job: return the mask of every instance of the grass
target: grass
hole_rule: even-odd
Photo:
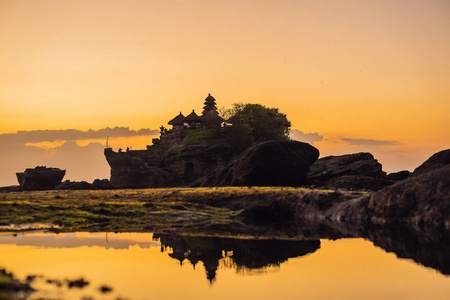
[[[48,191],[16,192],[0,194],[0,225],[32,223],[47,223],[61,226],[55,231],[88,231],[135,232],[151,231],[166,232],[188,232],[198,229],[219,228],[233,224],[238,224],[242,223],[241,213],[253,205],[274,201],[300,201],[306,194],[331,195],[336,191],[283,187],[218,187],[216,188],[175,188],[153,189],[93,190],[89,191]]]

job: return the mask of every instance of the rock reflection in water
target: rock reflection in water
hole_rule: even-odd
[[[206,272],[206,277],[212,283],[215,279],[217,270],[219,266],[219,261],[224,258],[229,259],[228,267],[236,267],[237,270],[246,269],[262,269],[266,267],[270,267],[277,266],[291,258],[302,256],[312,253],[320,248],[320,240],[304,240],[300,241],[280,240],[257,240],[186,236],[181,236],[162,234],[155,234],[154,237],[160,238],[161,246],[161,250],[165,251],[166,247],[170,247],[173,251],[169,256],[180,261],[181,265],[186,258],[194,267],[199,262],[203,262]]]
[[[418,264],[435,269],[445,275],[450,275],[450,238],[450,230],[439,230],[422,227],[412,224],[398,224],[382,226],[367,224],[361,225],[348,223],[332,222],[324,222],[322,225],[321,237],[330,238],[330,232],[333,240],[339,234],[343,237],[364,238],[370,240],[374,245],[379,247],[388,252],[395,253],[398,258],[411,259]]]
[[[386,251],[395,253],[400,258],[405,258],[412,259],[417,263],[435,269],[445,275],[450,275],[450,232],[446,231],[433,231],[429,232],[424,229],[412,228],[395,227],[393,228],[386,228],[368,231],[368,237],[376,246],[380,247]]]

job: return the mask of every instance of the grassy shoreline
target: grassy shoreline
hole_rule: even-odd
[[[232,232],[233,228],[240,227],[236,234],[244,227],[252,226],[256,223],[277,223],[294,218],[291,214],[291,206],[304,202],[323,201],[322,205],[329,206],[332,201],[338,202],[363,195],[365,192],[338,192],[331,190],[321,190],[285,187],[220,187],[216,188],[179,188],[145,189],[50,191],[16,192],[0,194],[0,225],[32,223],[44,223],[57,225],[62,228],[54,228],[55,231],[81,231],[140,232],[147,231],[170,232],[193,232],[215,230]]]

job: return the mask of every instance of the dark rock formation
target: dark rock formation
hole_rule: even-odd
[[[367,190],[374,191],[379,190],[392,183],[384,178],[376,178],[367,176],[359,175],[345,175],[332,179],[326,183],[326,186],[330,188],[339,188],[355,190]]]
[[[406,170],[402,171],[396,172],[395,173],[391,173],[387,175],[387,179],[394,181],[401,181],[407,179],[411,174],[411,172]]]
[[[375,159],[371,153],[366,153],[362,152],[360,153],[337,156],[329,156],[318,159],[310,168],[308,175],[309,178],[324,181],[347,175],[359,175],[377,178],[382,178],[386,176],[386,173],[382,171],[382,165]]]
[[[53,189],[58,190],[90,190],[95,189],[92,184],[89,183],[85,181],[77,182],[66,180],[58,185]]]
[[[0,187],[0,193],[2,193],[17,192],[21,191],[21,189],[20,185],[15,185],[11,186],[8,186]]]
[[[216,140],[210,141],[202,140],[198,141],[166,140],[162,140],[157,144],[152,146],[147,150],[137,150],[117,153],[109,149],[105,149],[105,156],[111,168],[111,184],[115,187],[123,188],[160,187],[187,186],[195,180],[206,175],[210,171],[223,166],[230,162],[234,155],[232,148],[225,140]]]
[[[386,178],[386,173],[382,171],[382,165],[369,153],[357,153],[348,155],[336,156],[330,156],[318,159],[310,168],[308,175],[308,182],[313,185],[332,188],[361,189],[376,190],[380,189],[388,185],[394,183]]]
[[[412,223],[419,226],[442,227],[450,229],[450,165],[433,170],[420,175],[414,176],[383,189],[368,196],[342,203],[331,209],[330,214],[333,219],[358,221],[367,220],[377,223]]]
[[[431,170],[439,168],[447,165],[450,164],[450,149],[447,149],[434,154],[427,160],[421,165],[415,169],[412,175],[414,176],[422,174]]]
[[[52,189],[60,183],[65,175],[66,170],[62,170],[58,168],[48,168],[44,166],[38,166],[34,169],[28,168],[24,172],[20,173],[16,173],[17,178],[19,183],[22,190],[48,190]]]
[[[369,213],[372,218],[380,219],[395,220],[404,220],[418,224],[438,224],[450,226],[450,165],[427,172],[417,176],[412,177],[382,190],[371,195],[368,204]]]
[[[255,145],[246,150],[234,159],[230,164],[225,167],[212,172],[205,177],[193,183],[194,186],[227,186],[231,185],[236,186],[299,186],[304,182],[309,166],[316,161],[319,155],[319,151],[309,144],[295,141],[270,141]]]
[[[95,179],[92,184],[92,185],[95,189],[99,189],[104,190],[112,189],[114,188],[108,179],[104,179],[100,180],[101,179]]]

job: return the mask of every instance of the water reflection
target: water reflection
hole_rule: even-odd
[[[430,232],[423,228],[411,228],[395,227],[393,228],[381,228],[369,230],[366,235],[373,243],[388,252],[393,252],[400,258],[412,259],[417,263],[434,269],[446,275],[450,275],[450,232],[446,231],[435,231]]]
[[[57,234],[41,232],[27,233],[22,232],[17,234],[11,234],[0,236],[0,244],[10,244],[20,246],[32,246],[50,248],[76,248],[84,246],[91,247],[99,246],[106,249],[128,249],[132,246],[138,245],[141,248],[148,248],[152,246],[160,246],[159,242],[153,239],[151,234],[140,234],[146,236],[146,240],[142,240],[124,237],[123,235],[119,235],[112,233],[65,233]],[[137,233],[134,237],[139,236]]]
[[[215,279],[220,260],[226,260],[225,266],[235,268],[238,270],[245,269],[261,269],[269,267],[275,267],[291,258],[302,256],[315,252],[320,246],[320,240],[302,241],[272,240],[261,240],[239,239],[185,236],[165,235],[156,235],[154,236],[160,238],[161,248],[164,253],[169,246],[169,256],[177,260],[182,264],[187,259],[194,267],[198,262],[202,262],[205,267],[207,279],[211,282]]]
[[[416,265],[409,260],[398,259],[364,239],[314,240],[270,240],[240,239],[141,233],[70,233],[52,234],[41,232],[27,234],[0,234],[0,265],[23,279],[30,275],[39,275],[34,283],[39,290],[31,299],[47,298],[76,299],[88,298],[101,299],[115,299],[120,297],[131,299],[227,299],[235,297],[238,290],[242,298],[275,299],[283,295],[284,299],[306,298],[311,299],[381,299],[401,297],[412,299],[421,299],[431,295],[433,299],[447,299],[450,292],[449,277],[439,274],[433,270]],[[443,236],[429,236],[424,243],[422,234],[407,232],[378,231],[377,236],[372,229],[365,228],[351,234],[364,234],[373,238],[376,244],[390,251],[396,251],[398,256],[408,257],[437,268],[444,273],[448,270],[447,246],[438,245],[437,240],[446,241]],[[80,289],[46,283],[49,278],[54,282],[65,282],[83,278],[90,284]],[[100,291],[106,286],[111,287],[112,291],[105,294]],[[408,247],[400,245],[406,242],[412,243]],[[428,255],[421,257],[428,252],[432,253],[433,259]]]

